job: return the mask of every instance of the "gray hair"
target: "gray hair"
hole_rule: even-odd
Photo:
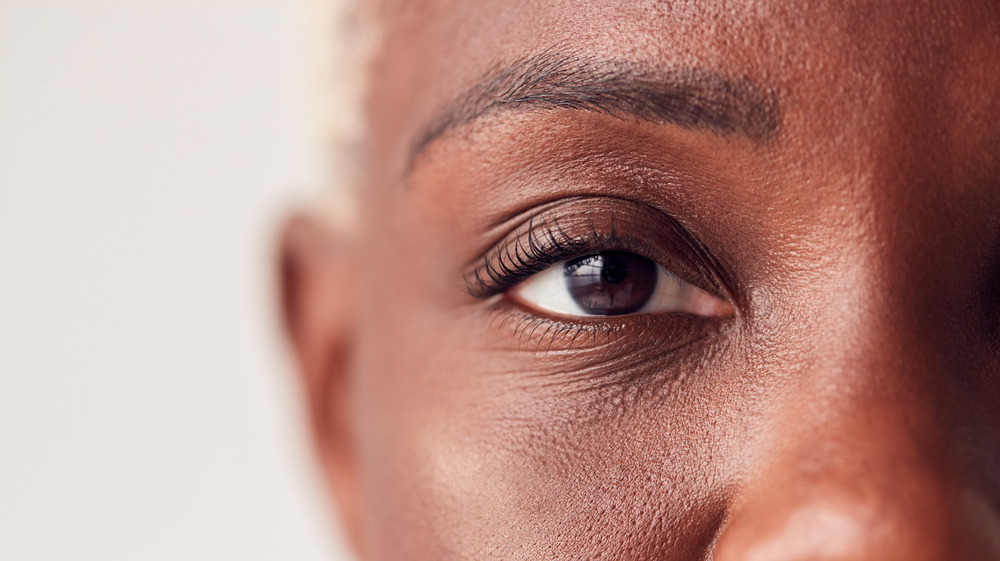
[[[318,125],[329,167],[329,172],[326,180],[329,184],[323,191],[321,203],[314,210],[321,214],[335,228],[349,229],[357,218],[357,191],[360,180],[361,146],[365,132],[364,102],[369,82],[368,67],[380,41],[379,28],[376,24],[376,0],[308,0],[315,81],[314,105],[319,109]]]

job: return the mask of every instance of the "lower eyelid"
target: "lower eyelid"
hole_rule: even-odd
[[[512,351],[532,353],[540,360],[553,360],[552,368],[562,370],[601,365],[614,370],[621,370],[651,360],[675,361],[699,351],[699,342],[712,339],[726,324],[685,315],[671,314],[642,314],[627,316],[585,316],[569,321],[537,315],[500,298],[489,310],[491,339],[495,345],[488,348],[493,351]]]

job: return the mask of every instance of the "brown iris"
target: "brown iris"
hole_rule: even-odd
[[[564,271],[567,287],[573,299],[588,315],[618,315],[632,313],[642,308],[649,300],[655,290],[657,279],[657,265],[650,260],[632,253],[616,251],[607,251],[570,260],[565,265]]]

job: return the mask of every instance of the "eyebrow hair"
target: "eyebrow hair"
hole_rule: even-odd
[[[600,113],[622,119],[632,118],[657,124],[671,124],[692,129],[704,129],[723,136],[737,134],[763,144],[778,135],[781,123],[777,97],[772,91],[763,90],[747,77],[734,78],[698,68],[649,69],[638,63],[547,51],[492,69],[475,85],[451,103],[417,136],[410,153],[410,164],[434,140],[487,114],[503,110],[522,110],[530,108],[580,110]]]

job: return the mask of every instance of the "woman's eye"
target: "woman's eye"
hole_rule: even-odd
[[[577,316],[612,316],[639,313],[674,312],[709,317],[727,317],[733,314],[731,304],[681,279],[653,261],[633,253],[618,251],[604,251],[561,262],[526,279],[508,291],[510,298],[527,307],[562,315]]]

